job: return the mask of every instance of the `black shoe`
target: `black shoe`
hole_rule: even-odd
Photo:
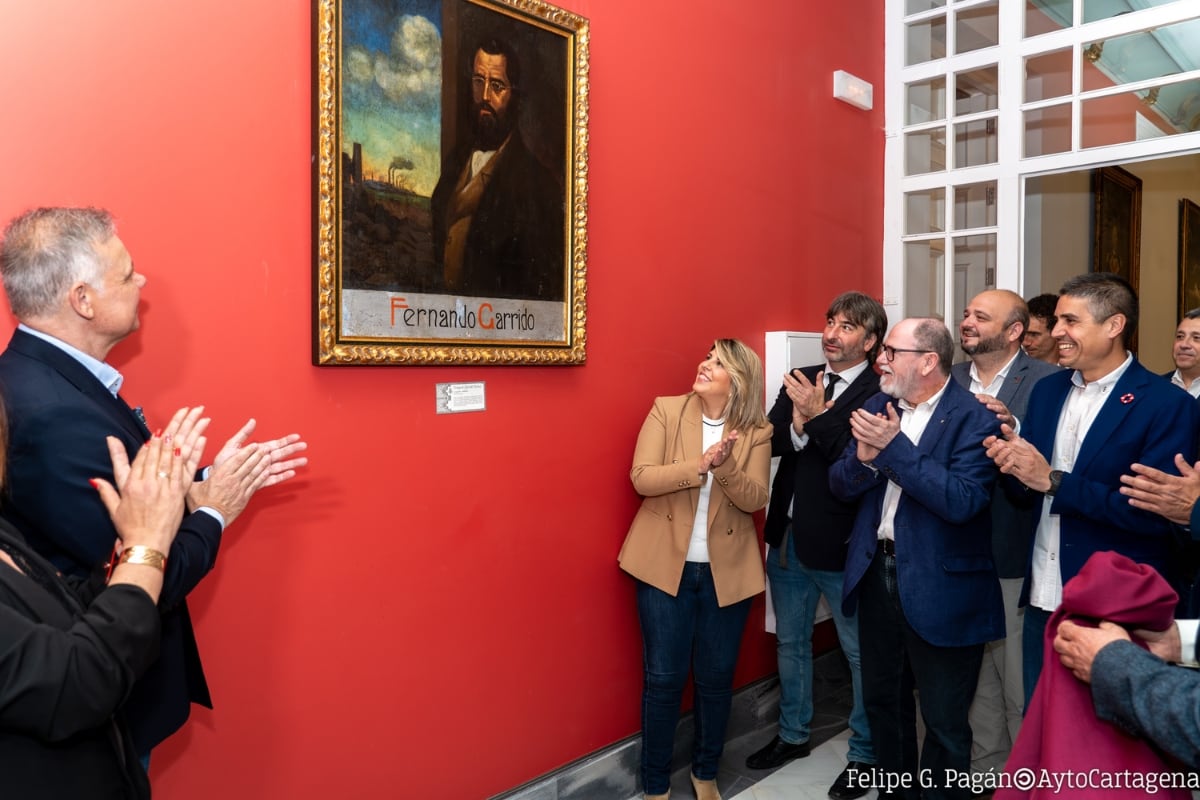
[[[810,754],[810,746],[808,742],[793,744],[785,742],[777,735],[766,746],[746,758],[746,766],[751,769],[759,770],[774,769],[794,759],[806,757]]]
[[[868,775],[873,765],[851,760],[829,789],[828,796],[833,800],[855,800],[862,797],[868,793],[872,787]]]

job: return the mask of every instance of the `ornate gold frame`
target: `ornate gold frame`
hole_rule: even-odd
[[[521,299],[457,296],[451,334],[391,335],[347,329],[347,318],[365,318],[358,309],[346,314],[350,302],[370,303],[374,315],[378,300],[391,305],[390,328],[396,329],[396,309],[411,307],[406,295],[434,298],[445,304],[450,291],[423,294],[406,289],[362,289],[347,295],[343,280],[343,193],[347,155],[342,136],[343,0],[313,0],[314,78],[313,88],[314,142],[313,238],[314,246],[314,365],[581,365],[586,359],[588,93],[589,25],[586,19],[538,0],[441,0],[442,23],[460,13],[486,17],[480,9],[500,15],[505,26],[532,26],[529,37],[558,45],[558,41],[539,37],[560,37],[566,48],[564,86],[566,128],[564,132],[562,178],[564,199],[563,300]],[[543,327],[525,337],[496,331],[494,306],[523,304],[556,311],[542,316]],[[442,81],[456,79],[453,66],[442,66]],[[485,333],[483,319],[492,320],[492,328]],[[557,325],[557,309],[561,309],[561,337]],[[364,185],[360,160],[356,177]],[[383,328],[382,316],[371,324]],[[554,334],[543,333],[546,323]]]

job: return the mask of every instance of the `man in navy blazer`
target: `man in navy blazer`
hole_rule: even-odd
[[[1193,460],[1200,427],[1200,407],[1192,397],[1142,366],[1126,348],[1138,322],[1138,300],[1130,285],[1118,276],[1105,273],[1090,273],[1070,279],[1061,289],[1053,335],[1058,343],[1062,371],[1039,380],[1032,393],[1019,435],[1006,426],[1003,437],[988,441],[988,452],[1003,472],[1022,483],[1027,499],[1038,510],[1022,602],[1028,602],[1025,614],[1023,652],[1026,703],[1032,695],[1041,669],[1046,623],[1061,601],[1062,589],[1095,551],[1112,550],[1166,573],[1173,526],[1164,518],[1134,506],[1120,493],[1121,477],[1136,462],[1162,471],[1170,470],[1176,453]]]
[[[849,414],[879,390],[878,376],[872,367],[887,328],[887,315],[879,301],[853,290],[835,297],[828,310],[821,344],[827,361],[784,376],[784,384],[768,417],[773,425],[772,454],[780,458],[772,489],[764,533],[768,544],[767,569],[777,622],[778,669],[781,693],[779,731],[771,741],[747,758],[747,768],[773,769],[792,759],[807,756],[813,709],[812,635],[817,605],[822,594],[830,604],[839,640],[851,671],[853,694],[846,768],[828,791],[832,800],[852,800],[867,793],[870,787],[852,784],[852,774],[876,763],[862,696],[857,618],[842,613],[841,600],[846,549],[857,506],[837,499],[829,490],[828,470],[850,441]]]
[[[878,361],[882,391],[851,415],[852,441],[830,471],[830,489],[844,501],[860,500],[848,550],[843,597],[843,609],[859,613],[864,696],[879,768],[875,781],[884,796],[936,799],[970,795],[968,790],[952,784],[948,776],[969,772],[972,737],[967,714],[975,689],[985,643],[1004,636],[1003,604],[991,550],[989,502],[997,474],[980,443],[1000,430],[996,415],[949,377],[954,344],[944,324],[936,319],[905,319],[891,330]],[[914,688],[918,690],[926,734],[918,766]]]
[[[1032,509],[1019,507],[1011,501],[999,480],[993,491],[991,506],[993,554],[1004,600],[1006,636],[985,646],[983,663],[969,717],[973,734],[972,769],[977,772],[1002,769],[1019,731],[1024,709],[1021,648],[1023,617],[1019,604],[1031,534]],[[1058,367],[1029,356],[1021,347],[1030,317],[1025,301],[1013,291],[991,289],[973,297],[965,309],[959,327],[961,347],[971,360],[953,365],[951,375],[997,415],[998,420],[1015,426],[1015,419],[1024,418],[1030,391],[1040,378],[1058,371]]]
[[[67,574],[88,576],[101,567],[111,554],[117,534],[90,480],[97,477],[114,480],[105,437],[119,438],[132,458],[151,434],[139,409],[131,409],[118,394],[123,378],[105,359],[111,348],[139,327],[138,308],[144,276],[137,272],[108,211],[52,208],[29,211],[9,223],[0,250],[0,272],[13,313],[21,323],[0,359],[0,384],[9,418],[9,453],[6,495],[0,513],[20,530],[30,545]],[[167,558],[161,598],[162,640],[159,659],[135,686],[125,707],[136,749],[142,757],[185,722],[192,702],[212,707],[184,597],[214,565],[223,529],[237,517],[258,488],[288,479],[305,460],[290,457],[306,446],[294,435],[262,444],[242,444],[253,428],[252,420],[221,449],[205,479],[194,484],[188,499],[189,509]]]

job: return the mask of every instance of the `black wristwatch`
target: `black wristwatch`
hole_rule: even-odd
[[[1050,486],[1044,494],[1052,496],[1056,494],[1060,487],[1065,472],[1061,470],[1052,470],[1049,474]]]

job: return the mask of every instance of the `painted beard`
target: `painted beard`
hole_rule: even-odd
[[[490,151],[498,149],[508,137],[512,129],[512,113],[500,114],[485,101],[481,101],[475,105],[476,135],[476,149]]]

